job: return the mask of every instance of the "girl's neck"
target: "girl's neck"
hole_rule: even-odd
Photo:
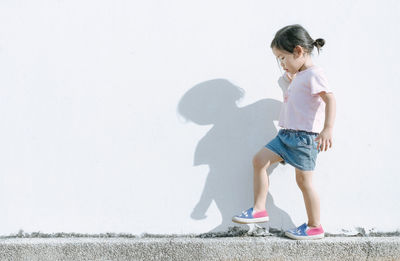
[[[311,59],[312,58],[309,58],[305,60],[304,64],[300,67],[299,72],[302,71],[303,71],[315,65],[313,63]]]

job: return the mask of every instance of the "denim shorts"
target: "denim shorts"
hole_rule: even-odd
[[[320,151],[317,147],[317,143],[315,139],[318,135],[318,133],[310,132],[299,130],[284,129],[280,129],[277,136],[268,143],[265,147],[271,150],[277,154],[283,159],[280,163],[284,165],[288,163],[294,167],[305,171],[309,171],[314,170],[316,163],[317,156]]]

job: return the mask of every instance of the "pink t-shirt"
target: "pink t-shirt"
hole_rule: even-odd
[[[319,95],[320,92],[332,93],[323,70],[319,66],[313,65],[305,70],[298,72],[290,84],[286,71],[279,79],[278,83],[282,89],[284,94],[284,102],[281,108],[279,120],[279,126],[286,129],[302,130],[306,131],[319,133],[323,130],[325,118],[325,103]]]

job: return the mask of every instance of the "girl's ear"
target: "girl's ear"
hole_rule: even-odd
[[[296,45],[298,46],[295,46],[293,54],[294,54],[294,58],[296,58],[301,57],[304,53],[303,49],[300,45]]]

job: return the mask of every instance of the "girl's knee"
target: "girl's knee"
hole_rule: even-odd
[[[296,175],[296,181],[299,188],[303,191],[311,190],[313,188],[312,181],[312,180],[301,175]]]

